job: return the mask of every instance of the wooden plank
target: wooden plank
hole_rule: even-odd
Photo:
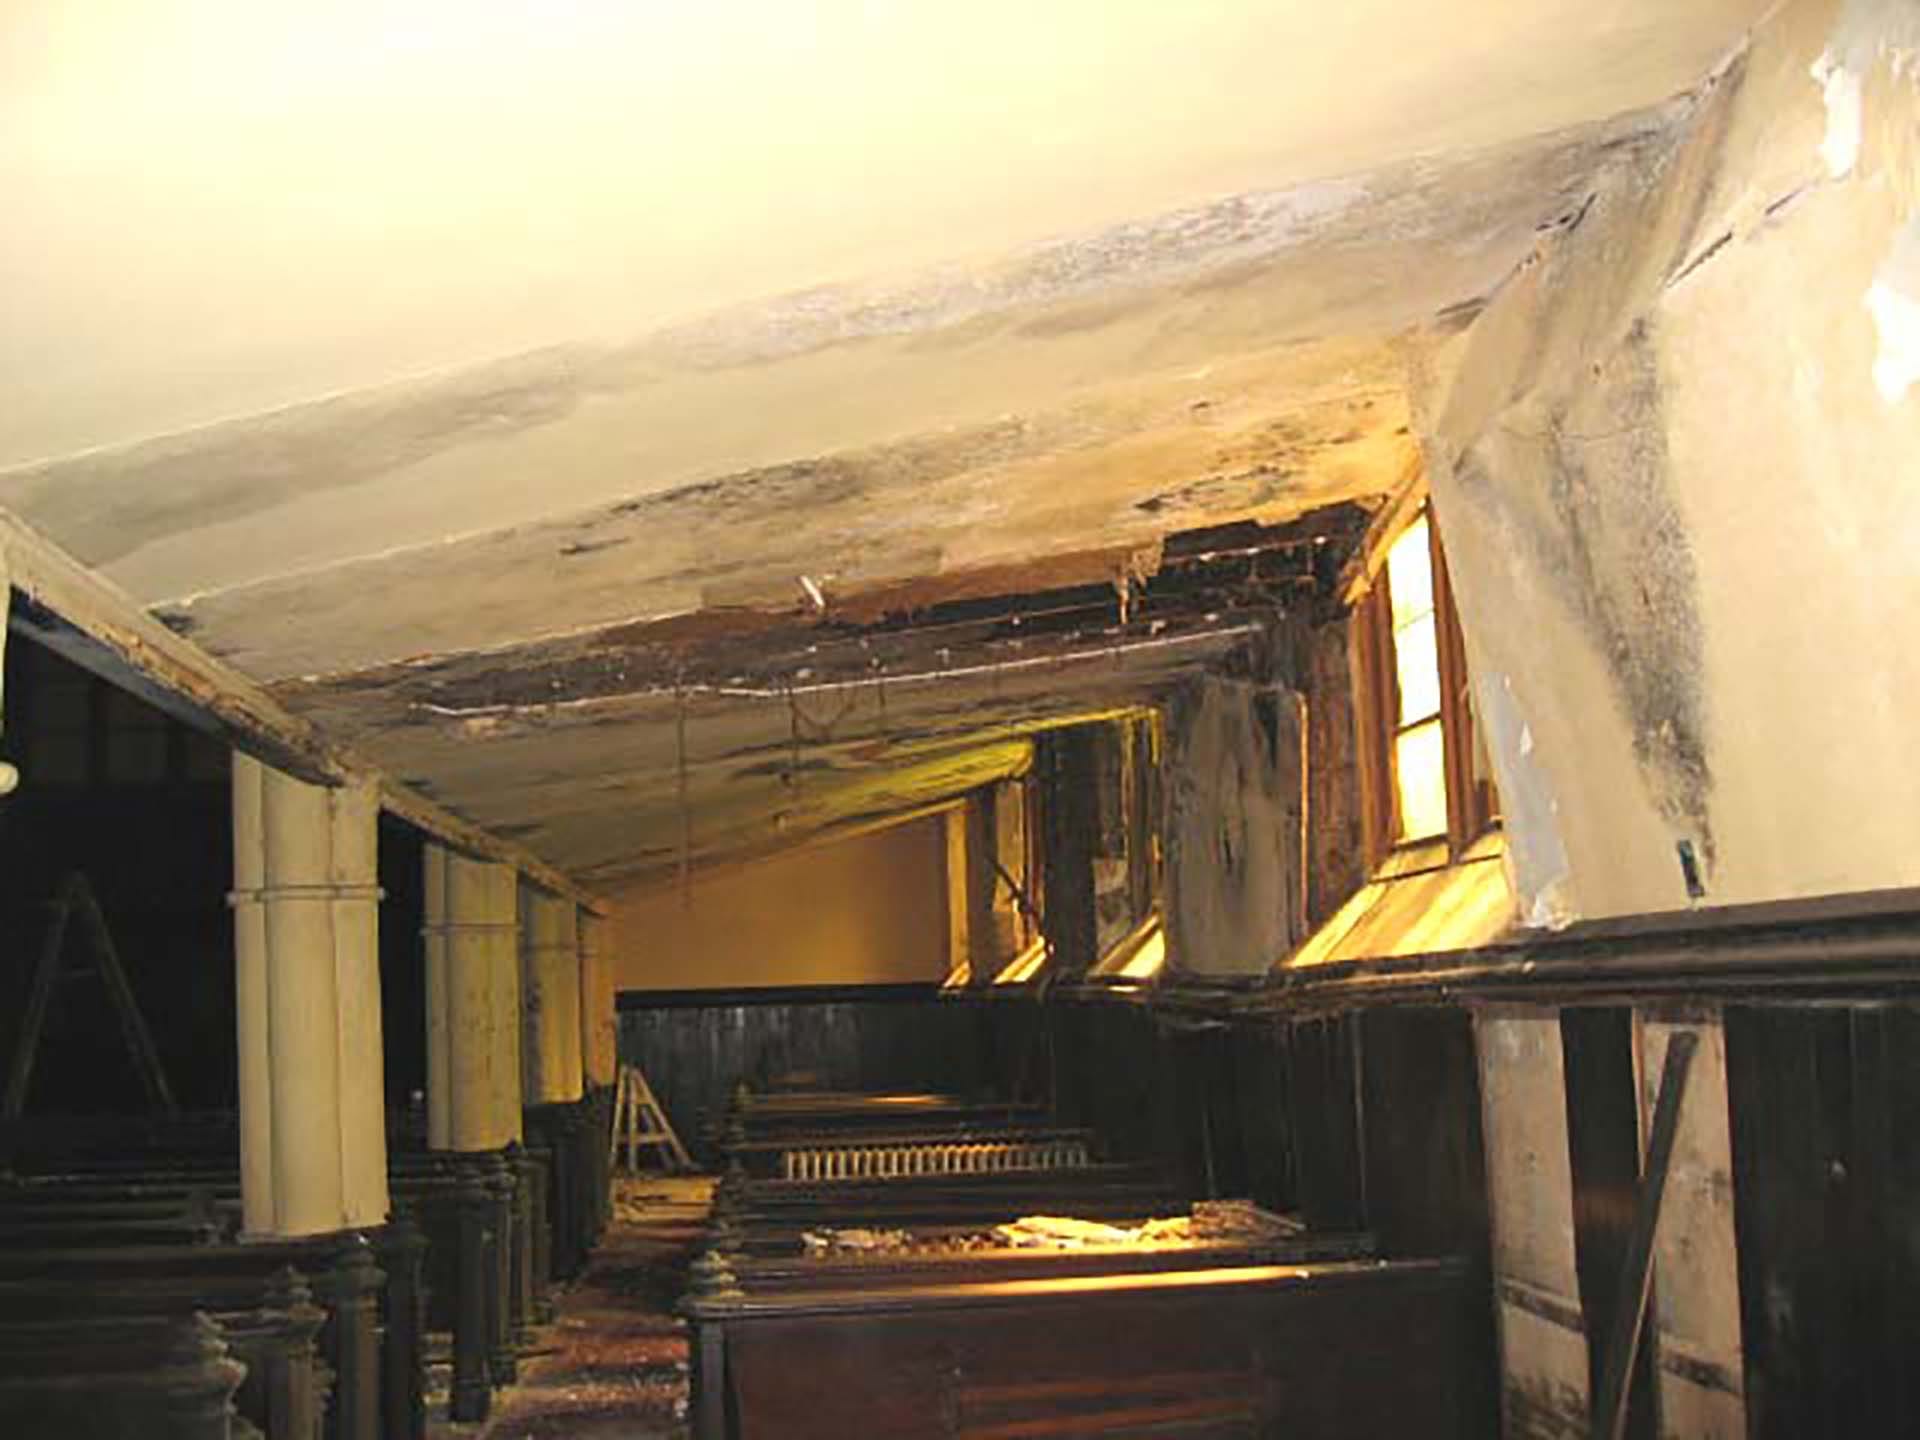
[[[1572,1223],[1572,1188],[1566,1114],[1564,1060],[1556,1010],[1515,1006],[1483,1009],[1475,1014],[1492,1237],[1492,1263],[1500,1336],[1504,1433],[1513,1438],[1583,1433],[1590,1411],[1591,1386]]]
[[[1692,1006],[1638,1012],[1643,1112],[1650,1135],[1656,1111],[1656,1087],[1667,1047],[1686,1034],[1694,1037],[1695,1051],[1685,1098],[1681,1104],[1666,1198],[1654,1242],[1657,1285],[1648,1326],[1653,1341],[1658,1409],[1665,1434],[1746,1435],[1741,1325],[1723,1029],[1717,1010]]]
[[[1099,836],[1093,735],[1089,727],[1073,727],[1046,733],[1036,739],[1036,771],[1042,786],[1042,817],[1043,911],[1054,973],[1070,977],[1084,974],[1097,959],[1097,923],[1093,869],[1094,846]]]
[[[1625,1006],[1568,1008],[1560,1016],[1566,1081],[1575,1240],[1579,1287],[1587,1324],[1590,1373],[1597,1381],[1605,1365],[1604,1342],[1622,1302],[1616,1291],[1626,1258],[1640,1176],[1640,1144],[1632,1010]],[[1655,1440],[1652,1349],[1643,1346],[1632,1374],[1628,1397],[1628,1433],[1635,1440]]]
[[[1598,1440],[1623,1440],[1626,1430],[1630,1381],[1638,1354],[1652,1288],[1655,1239],[1662,1212],[1688,1078],[1697,1042],[1692,1032],[1675,1033],[1666,1047],[1634,1220],[1614,1293],[1617,1301],[1594,1405],[1594,1433]]]

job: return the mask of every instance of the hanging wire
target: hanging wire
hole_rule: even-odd
[[[791,679],[785,682],[786,703],[789,713],[789,758],[788,765],[781,778],[784,786],[790,791],[797,788],[800,763],[800,713],[798,703],[794,695]]]
[[[691,871],[692,820],[687,743],[687,693],[679,676],[675,683],[678,784],[678,797],[681,820],[681,839],[679,863],[679,877],[683,908],[692,909]]]

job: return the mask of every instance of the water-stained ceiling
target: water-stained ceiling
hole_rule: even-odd
[[[304,20],[261,6],[44,3],[0,17],[0,171],[21,224],[0,235],[0,500],[179,629],[445,804],[602,884],[695,849],[705,859],[934,798],[1022,764],[1025,728],[1131,703],[1234,636],[1236,622],[1172,537],[1255,521],[1272,539],[1242,545],[1312,578],[1311,541],[1339,534],[1414,463],[1404,375],[1527,255],[1541,228],[1576,224],[1598,167],[1624,163],[1762,7],[1758,0],[1405,4],[1022,5],[346,5]],[[1036,635],[984,598],[1069,596]]]

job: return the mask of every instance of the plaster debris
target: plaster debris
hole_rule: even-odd
[[[1839,61],[1829,49],[1812,63],[1809,74],[1822,89],[1827,115],[1827,128],[1820,147],[1820,153],[1831,178],[1841,178],[1851,173],[1857,161],[1862,142],[1863,110],[1861,76]]]
[[[1568,899],[1569,862],[1559,830],[1557,796],[1545,771],[1534,758],[1535,741],[1508,675],[1494,674],[1474,682],[1476,713],[1481,717],[1503,804],[1507,843],[1505,856],[1509,885],[1519,904],[1521,923],[1530,928],[1562,929],[1578,917]]]

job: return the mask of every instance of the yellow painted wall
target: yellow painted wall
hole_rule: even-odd
[[[942,817],[937,815],[849,839],[817,845],[694,880],[690,905],[672,878],[615,897],[611,923],[615,970],[619,989],[663,989],[939,981],[948,968],[945,838]]]

